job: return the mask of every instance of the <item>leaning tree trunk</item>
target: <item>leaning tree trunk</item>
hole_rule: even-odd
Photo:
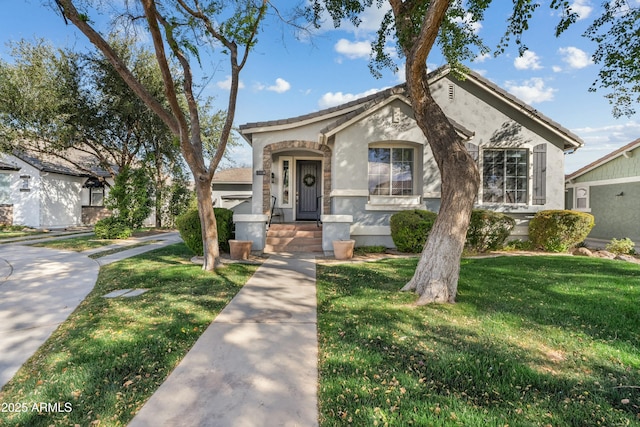
[[[201,224],[201,228],[203,240],[204,259],[203,270],[210,271],[221,266],[218,240],[217,225],[216,219],[214,214],[212,197],[211,192],[211,181],[204,179],[200,180],[196,179],[196,189],[198,208]]]
[[[471,213],[479,184],[479,173],[476,165],[445,115],[430,94],[426,74],[422,75],[418,84],[408,84],[417,123],[426,136],[441,174],[441,206],[436,220],[423,250],[417,267],[413,277],[402,290],[415,290],[419,297],[417,304],[422,305],[435,302],[440,303],[454,303],[456,298],[461,256],[464,246]]]

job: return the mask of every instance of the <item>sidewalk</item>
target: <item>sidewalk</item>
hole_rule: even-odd
[[[315,276],[316,266],[312,255],[283,255],[270,256],[208,328],[177,367],[130,423],[129,427],[160,426],[198,426],[233,427],[282,426],[317,426],[317,360],[318,356]]]

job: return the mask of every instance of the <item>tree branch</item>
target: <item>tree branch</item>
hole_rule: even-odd
[[[164,108],[161,103],[156,100],[135,77],[117,54],[103,37],[89,25],[86,19],[81,17],[74,5],[72,0],[56,0],[57,5],[61,10],[64,18],[69,20],[88,38],[91,43],[99,49],[113,66],[116,71],[151,110],[155,112],[162,120],[174,133],[178,133],[178,127],[175,118],[168,112]]]

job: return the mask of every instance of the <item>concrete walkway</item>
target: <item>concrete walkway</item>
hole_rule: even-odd
[[[156,426],[243,427],[274,426],[317,426],[317,358],[318,354],[316,309],[315,264],[313,255],[274,255],[267,260],[207,329],[182,361],[131,422],[130,427]]]
[[[82,253],[45,248],[26,246],[40,241],[48,241],[56,238],[46,236],[42,239],[10,242],[0,244],[0,388],[9,381],[26,361],[49,337],[53,332],[76,308],[94,288],[100,266],[180,241],[179,233],[163,233],[118,243]],[[147,240],[160,240],[158,242],[112,254],[95,260],[88,257],[88,254],[112,249],[141,242]]]
[[[3,245],[0,249],[4,281],[0,282],[0,387],[9,381],[26,360],[42,345],[60,323],[64,321],[93,288],[99,271],[99,266],[94,260],[74,252],[25,246]]]

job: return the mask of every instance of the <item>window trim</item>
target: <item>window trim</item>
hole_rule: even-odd
[[[293,191],[292,187],[293,183],[293,170],[294,172],[293,166],[294,164],[292,156],[280,156],[278,163],[277,190],[277,207],[286,208],[293,208]],[[288,162],[288,183],[287,188],[285,188],[284,183],[284,169],[285,161]],[[283,203],[283,195],[286,190],[288,190],[289,199],[287,203]]]
[[[394,143],[383,143],[369,144],[367,148],[367,192],[370,199],[382,199],[386,198],[390,199],[404,198],[411,199],[415,199],[416,196],[420,196],[420,192],[418,190],[417,175],[418,163],[416,147],[412,145],[399,143]],[[372,149],[390,149],[390,163],[393,163],[393,149],[404,149],[411,150],[412,154],[411,166],[411,177],[412,179],[411,194],[405,195],[396,195],[392,194],[393,171],[390,167],[389,174],[389,184],[390,182],[389,194],[372,194],[369,188],[370,170],[369,154]]]
[[[527,206],[531,205],[532,189],[532,153],[530,148],[524,147],[482,147],[478,155],[479,168],[481,175],[481,180],[479,188],[480,195],[479,200],[481,200],[482,205],[491,205],[496,204],[514,206]],[[485,169],[485,153],[490,151],[499,151],[504,153],[508,151],[523,151],[526,155],[526,176],[522,176],[522,178],[526,178],[526,189],[525,202],[509,202],[505,200],[507,191],[503,186],[503,201],[485,201],[485,179],[484,175]]]
[[[590,206],[589,202],[590,190],[588,186],[576,186],[574,189],[574,201],[573,199],[574,209],[577,211],[590,212]],[[578,199],[585,199],[585,207],[578,207]],[[578,197],[578,192],[583,189],[586,195],[583,197]]]

